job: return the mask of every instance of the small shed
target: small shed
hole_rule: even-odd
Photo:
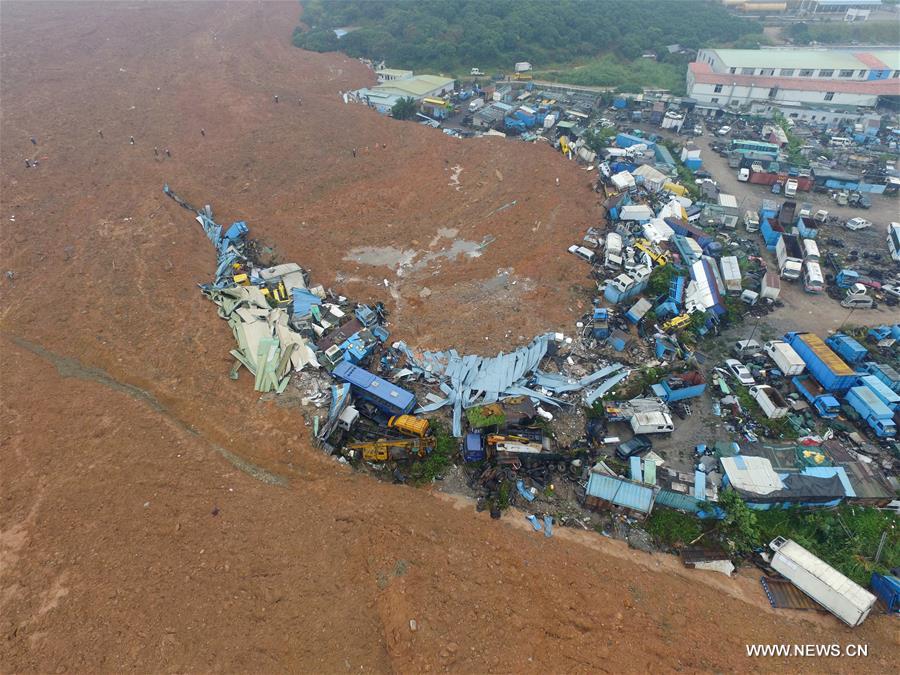
[[[610,510],[622,512],[627,515],[639,519],[645,518],[651,513],[655,500],[656,491],[654,487],[639,482],[597,473],[591,473],[586,489],[585,506],[590,509],[598,511],[603,510]]]

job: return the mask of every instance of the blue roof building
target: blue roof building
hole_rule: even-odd
[[[649,515],[653,507],[657,489],[653,486],[638,482],[598,473],[591,473],[586,490],[585,506],[594,510],[621,510],[631,517],[643,518]]]

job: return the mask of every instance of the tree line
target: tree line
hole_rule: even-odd
[[[646,51],[655,51],[660,59],[682,64],[685,58],[668,54],[667,45],[678,44],[689,50],[716,44],[740,44],[763,32],[759,22],[733,18],[721,4],[707,0],[538,0],[431,0],[400,2],[396,0],[302,0],[302,25],[295,29],[293,39],[295,46],[316,51],[341,51],[351,56],[386,61],[390,66],[451,72],[477,67],[510,71],[516,61],[529,61],[539,68],[610,54],[626,62],[638,58]],[[349,31],[339,39],[334,31],[337,27]]]

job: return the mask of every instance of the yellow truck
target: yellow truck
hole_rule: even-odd
[[[392,416],[388,421],[388,428],[394,429],[404,434],[421,438],[425,438],[428,434],[430,427],[429,421],[426,419],[418,418],[412,415]]]

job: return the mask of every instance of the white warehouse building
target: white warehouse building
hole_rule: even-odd
[[[900,49],[785,49],[752,50],[700,49],[696,60],[690,64],[687,76],[687,95],[699,103],[733,107],[746,106],[756,102],[767,102],[771,104],[797,104],[807,106],[847,106],[876,107],[880,96],[900,96]]]

